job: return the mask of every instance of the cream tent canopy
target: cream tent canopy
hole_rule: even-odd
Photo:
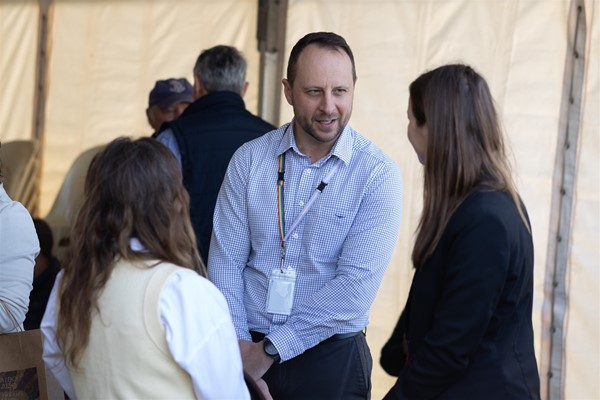
[[[42,217],[48,212],[71,163],[81,152],[122,135],[139,136],[152,132],[145,119],[148,92],[157,78],[192,77],[192,67],[200,50],[218,44],[233,44],[248,57],[250,89],[245,98],[248,108],[277,124],[291,119],[291,109],[281,98],[282,67],[292,45],[307,32],[319,30],[335,31],[347,39],[356,55],[358,79],[351,125],[385,149],[399,163],[405,182],[403,222],[396,250],[372,310],[368,336],[374,359],[373,398],[380,398],[394,382],[377,365],[380,348],[389,335],[404,304],[412,274],[409,256],[421,206],[421,168],[406,138],[407,84],[423,71],[450,62],[467,62],[487,78],[502,116],[511,149],[516,179],[532,220],[536,263],[534,324],[544,399],[600,399],[600,277],[600,211],[599,1],[590,0],[330,0],[326,1],[306,0],[176,0],[0,0],[0,140],[33,139],[40,145],[39,205],[31,211]]]

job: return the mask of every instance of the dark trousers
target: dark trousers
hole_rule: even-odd
[[[329,339],[323,342],[292,359],[279,363],[274,363],[263,377],[274,400],[321,400],[347,400],[370,399],[371,387],[372,358],[366,340],[365,334],[361,332],[355,336],[338,340]]]

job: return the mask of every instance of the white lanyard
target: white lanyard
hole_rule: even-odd
[[[281,261],[280,268],[282,272],[285,257],[286,243],[291,234],[306,215],[316,200],[319,194],[322,193],[339,167],[343,160],[339,159],[329,173],[320,183],[316,188],[310,199],[296,219],[287,233],[285,231],[284,195],[284,184],[285,162],[285,153],[283,153],[279,156],[278,171],[277,190],[279,230],[281,241]]]

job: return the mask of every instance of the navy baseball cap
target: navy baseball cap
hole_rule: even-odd
[[[154,88],[151,91],[149,95],[148,108],[156,105],[160,108],[167,108],[172,105],[181,102],[193,102],[192,91],[192,85],[184,78],[171,78],[169,79],[156,81]]]

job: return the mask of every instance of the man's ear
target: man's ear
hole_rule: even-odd
[[[194,77],[193,94],[193,99],[195,100],[201,97],[206,94],[206,91],[202,81],[199,77],[195,75]]]
[[[151,110],[149,106],[146,110],[146,114],[148,122],[152,128],[154,128],[153,117],[153,112],[152,114]]]
[[[247,80],[244,84],[244,87],[242,88],[241,97],[244,97],[246,93],[249,86],[249,82]]]
[[[289,105],[293,105],[292,88],[290,82],[285,78],[281,80],[284,88],[284,94]]]

